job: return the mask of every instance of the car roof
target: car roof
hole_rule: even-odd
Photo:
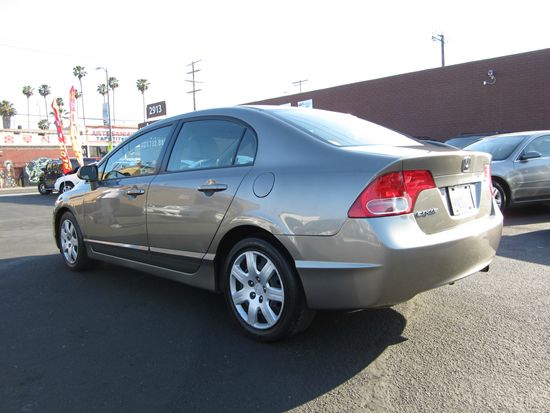
[[[316,111],[323,111],[323,109],[317,109],[276,105],[239,105],[233,106],[215,108],[195,111],[172,116],[172,117],[157,121],[139,130],[140,132],[161,127],[167,124],[184,119],[190,119],[203,116],[236,116],[248,113],[258,113],[262,112],[265,113],[274,112],[280,110],[309,111],[313,110]]]
[[[537,131],[531,131],[517,132],[502,134],[488,136],[484,138],[483,139],[483,140],[487,140],[505,138],[519,136],[533,136],[546,135],[550,134],[550,130],[539,130]]]

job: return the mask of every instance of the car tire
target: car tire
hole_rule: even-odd
[[[59,193],[63,193],[66,192],[74,188],[74,184],[71,182],[66,182],[62,184],[61,184]]]
[[[58,228],[60,252],[66,266],[73,271],[82,271],[90,268],[93,263],[93,261],[88,257],[82,234],[76,219],[71,212],[65,212],[60,219]]]
[[[41,195],[47,195],[51,193],[51,190],[48,190],[45,184],[46,183],[40,182],[38,185],[38,190]]]
[[[494,193],[495,200],[501,211],[505,210],[507,205],[507,201],[508,201],[506,192],[503,187],[499,182],[495,181],[493,181],[493,187],[495,191],[495,195]]]
[[[229,311],[233,319],[247,335],[259,341],[270,342],[286,338],[306,329],[313,319],[314,311],[307,308],[304,293],[295,270],[289,259],[270,243],[261,238],[247,238],[237,243],[231,250],[227,256],[224,267],[224,294]]]

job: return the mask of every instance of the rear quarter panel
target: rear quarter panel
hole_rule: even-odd
[[[268,117],[258,119],[246,119],[256,132],[258,137],[258,149],[255,164],[250,173],[244,179],[229,209],[219,231],[224,233],[237,226],[244,225],[255,225],[265,229],[276,235],[314,235],[331,236],[338,232],[347,218],[348,209],[375,174],[384,169],[398,170],[401,166],[398,157],[386,154],[357,153],[325,143],[290,126]],[[257,179],[266,174],[272,174],[274,178],[273,187],[267,196],[260,197],[254,192]]]

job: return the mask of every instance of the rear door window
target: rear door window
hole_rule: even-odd
[[[226,167],[236,164],[248,164],[253,161],[250,148],[241,144],[247,130],[244,126],[234,122],[223,120],[197,120],[184,123],[179,133],[170,157],[167,168],[168,172],[202,169]],[[240,155],[236,156],[238,150]]]

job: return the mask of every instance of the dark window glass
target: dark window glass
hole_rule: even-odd
[[[146,133],[128,142],[121,145],[109,158],[102,175],[102,179],[115,179],[132,176],[145,175],[155,173],[159,165],[161,152],[172,126],[166,126]]]
[[[421,146],[422,144],[402,134],[379,125],[356,117],[351,115],[320,110],[304,109],[278,109],[270,111],[272,114],[322,140],[336,146],[388,145],[391,146]]]
[[[521,135],[523,136],[504,136],[497,138],[486,138],[468,146],[464,149],[471,151],[477,151],[489,153],[492,155],[492,160],[497,161],[507,159],[514,151],[517,147],[527,136]]]
[[[550,136],[542,136],[535,139],[528,144],[525,148],[523,152],[526,153],[526,152],[535,151],[540,153],[542,157],[550,157]]]
[[[251,131],[247,129],[239,147],[235,160],[234,165],[249,165],[253,164],[256,152],[257,146],[256,139],[254,135]]]
[[[169,171],[181,171],[193,169],[199,169],[230,166],[233,164],[236,152],[245,128],[235,123],[221,120],[202,120],[188,122],[184,124],[178,136],[171,155],[167,169]]]

